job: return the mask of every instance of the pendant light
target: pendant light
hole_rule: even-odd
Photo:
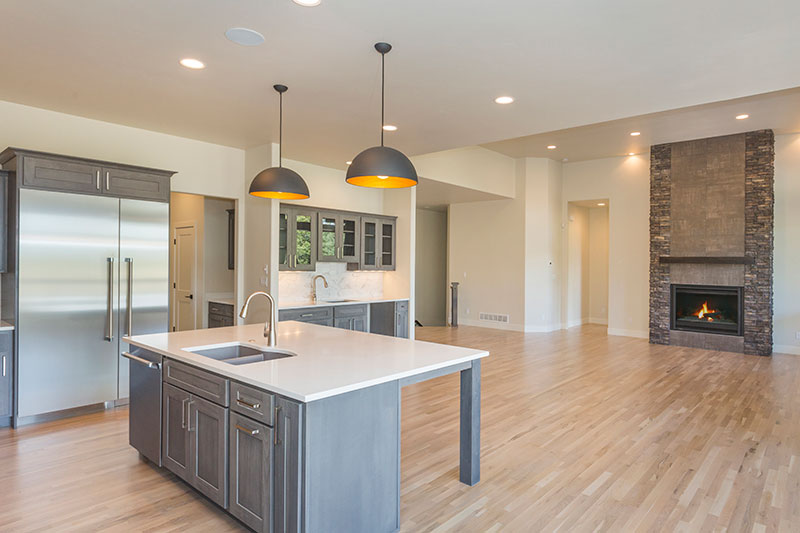
[[[294,171],[282,166],[282,94],[288,90],[287,86],[278,84],[272,87],[279,93],[280,108],[279,121],[279,167],[273,167],[260,171],[252,181],[249,190],[249,194],[258,197],[287,200],[306,199],[310,197],[308,186],[300,175]]]
[[[380,42],[374,45],[376,49],[381,55],[381,145],[365,149],[353,159],[347,170],[346,181],[351,184],[364,187],[379,188],[405,188],[417,185],[418,179],[416,171],[412,163],[402,152],[384,145],[385,72],[385,54],[391,50],[391,44]]]

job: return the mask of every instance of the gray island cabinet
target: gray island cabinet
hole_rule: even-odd
[[[125,339],[131,345],[127,357],[133,362],[131,376],[130,443],[156,466],[163,466],[253,530],[261,532],[392,532],[400,528],[400,399],[402,386],[453,372],[461,372],[460,481],[472,486],[479,481],[480,387],[480,359],[489,353],[296,322],[281,324],[276,348],[264,347],[261,325],[243,326],[137,336]],[[193,352],[242,345],[255,349],[282,353],[282,358],[245,364],[237,360],[219,360]]]

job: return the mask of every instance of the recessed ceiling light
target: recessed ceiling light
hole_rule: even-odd
[[[634,156],[635,154],[634,152],[630,152],[629,151],[628,156]]]
[[[637,131],[635,131],[630,133],[631,136],[637,136],[641,135],[641,132]]]
[[[225,33],[226,38],[235,43],[244,46],[256,46],[265,42],[264,36],[258,32],[254,30],[246,28],[237,27],[228,29]]]
[[[555,145],[548,145],[547,148],[549,150],[554,150],[558,147]]]
[[[598,205],[596,206],[601,206],[601,207],[606,205],[605,203],[601,202],[596,204]]]
[[[514,98],[509,96],[500,96],[495,99],[496,104],[509,104],[514,102]]]
[[[346,161],[346,165],[351,165],[352,163],[352,161]]]
[[[397,131],[397,126],[396,126],[388,124],[383,126],[383,130],[393,132],[393,131]]]
[[[186,68],[198,70],[199,69],[204,69],[205,67],[204,63],[196,59],[190,58],[185,58],[180,60],[180,64]]]
[[[292,0],[297,4],[306,7],[311,7],[318,6],[321,2],[321,0]]]
[[[749,118],[749,114],[740,114],[735,117],[738,120],[743,120]]]

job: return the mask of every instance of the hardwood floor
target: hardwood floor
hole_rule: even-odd
[[[601,326],[586,326],[548,334],[526,334],[468,327],[417,329],[419,339],[489,349],[493,354],[483,362],[482,481],[472,489],[458,482],[458,378],[456,374],[405,388],[403,393],[401,531],[800,531],[800,356],[776,355],[771,358],[650,345],[645,340],[606,336]],[[0,531],[238,531],[243,527],[170,475],[141,462],[127,443],[127,409],[12,430],[0,429]]]

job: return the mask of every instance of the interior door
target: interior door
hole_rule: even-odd
[[[190,330],[196,329],[196,302],[194,297],[196,285],[196,239],[194,226],[188,226],[176,227],[174,237],[174,277],[173,298],[175,318],[174,325],[177,331]]]
[[[19,320],[17,326],[19,353],[19,416],[23,417],[114,400],[117,396],[118,336],[115,328],[118,311],[118,290],[117,265],[119,234],[119,199],[113,198],[23,189],[20,193],[19,236]]]
[[[120,295],[120,310],[117,322],[120,340],[123,336],[167,332],[169,327],[169,204],[157,202],[122,199],[120,203],[120,259],[119,263]],[[119,356],[118,398],[126,398],[129,394],[129,360]],[[128,349],[126,343],[120,342],[120,353]]]

